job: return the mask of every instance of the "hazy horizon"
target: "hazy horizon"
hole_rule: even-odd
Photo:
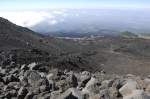
[[[27,27],[35,31],[43,33],[60,32],[81,32],[86,33],[91,32],[100,32],[101,30],[124,31],[129,31],[143,33],[143,32],[150,33],[150,24],[149,26],[150,20],[149,22],[150,16],[149,12],[150,10],[150,1],[146,0],[131,0],[133,1],[128,0],[124,1],[118,0],[43,0],[45,1],[37,0],[3,0],[1,1],[0,2],[0,17],[3,17],[18,25],[22,26]]]
[[[149,4],[150,6],[150,1],[148,0],[123,0],[125,1],[121,0],[43,0],[45,1],[39,0],[12,0],[14,1],[10,0],[1,0],[0,2],[0,6],[1,6],[0,10],[16,10],[20,9],[21,10],[25,9],[27,10],[31,9],[29,10],[38,9],[43,9],[60,8],[88,8],[86,9],[91,8],[112,8],[110,9],[115,8],[121,9],[123,8],[127,9],[144,8],[148,9],[150,8]]]

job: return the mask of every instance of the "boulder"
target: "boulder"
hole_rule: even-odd
[[[32,92],[28,92],[28,94],[26,95],[24,99],[33,99],[34,95],[34,93]]]
[[[25,87],[21,87],[18,92],[18,94],[17,98],[20,99],[25,99],[23,98],[27,95],[28,91]]]
[[[25,71],[30,69],[29,68],[26,64],[25,64],[23,64],[20,69]]]
[[[3,76],[3,80],[5,84],[7,84],[11,82],[19,82],[20,81],[19,78],[18,78],[12,74],[9,75],[4,77]]]
[[[78,82],[77,77],[73,74],[71,74],[67,79],[68,84],[69,82],[69,87],[74,87],[75,89],[78,85]]]
[[[80,80],[80,82],[79,87],[84,88],[89,80],[91,79],[91,75],[90,72],[84,71],[81,73]]]
[[[37,65],[37,63],[34,62],[30,64],[27,66],[31,69],[29,70],[33,70],[38,67],[36,67]]]
[[[40,75],[37,71],[31,70],[27,71],[26,71],[24,75],[24,79],[27,79],[27,82],[33,87],[38,87],[39,85],[39,80],[41,80],[42,79]]]
[[[150,95],[149,97],[143,90],[134,90],[133,89],[132,94],[128,95],[123,97],[123,99],[150,99]]]
[[[91,77],[91,78],[87,84],[86,84],[85,88],[82,89],[82,92],[85,94],[93,95],[96,94],[96,90],[97,92],[99,88],[98,88],[97,84],[98,82],[96,78],[95,77]]]
[[[115,87],[110,87],[109,90],[109,94],[110,98],[114,99],[115,98],[119,97],[119,93],[118,89],[114,88]]]
[[[83,96],[80,91],[79,91],[75,88],[70,88],[66,91],[61,95],[59,95],[61,96],[56,99],[83,99]]]
[[[43,86],[40,86],[39,90],[41,91],[39,92],[43,92],[50,91],[49,87],[45,85],[41,85]]]
[[[43,92],[37,95],[33,95],[35,96],[31,99],[52,99],[50,98],[51,94],[48,92]]]
[[[5,95],[5,96],[7,99],[11,99],[13,97],[17,97],[17,91],[15,90],[9,90],[11,91],[7,91]]]
[[[137,82],[131,79],[130,79],[128,80],[127,80],[125,85],[122,85],[124,86],[120,88],[119,91],[123,97],[126,96],[130,95],[130,93],[131,95],[133,91],[137,89],[138,85]]]
[[[99,98],[96,99],[110,99],[109,92],[109,90],[107,89],[103,89],[105,90],[101,90],[99,94]]]
[[[11,74],[18,74],[19,73],[19,69],[18,68],[14,68],[8,73]]]

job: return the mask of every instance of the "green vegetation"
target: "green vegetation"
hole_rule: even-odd
[[[126,32],[122,32],[120,35],[123,37],[132,38],[137,38],[139,36],[136,34],[128,31],[124,31]]]
[[[150,34],[148,33],[141,33],[140,36],[140,38],[149,39],[150,39]]]

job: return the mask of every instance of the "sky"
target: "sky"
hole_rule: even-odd
[[[115,18],[120,19],[122,18],[117,16],[122,15],[122,17],[127,16],[123,20],[125,19],[135,19],[135,17],[141,17],[135,21],[135,22],[139,20],[140,22],[138,23],[144,23],[146,22],[142,20],[149,20],[150,16],[150,15],[144,14],[141,13],[149,13],[150,9],[150,0],[0,0],[0,17],[1,17],[5,18],[14,23],[21,26],[27,27],[31,27],[35,26],[40,23],[46,22],[48,25],[49,26],[55,26],[55,25],[63,23],[65,19],[76,16],[81,16],[78,18],[82,19],[83,18],[84,20],[83,15],[81,9],[89,11],[89,9],[91,10],[92,8],[92,12],[87,12],[89,17],[90,16],[90,14],[93,18],[97,16],[94,12],[97,9],[102,11],[99,16],[99,17],[103,18],[108,17],[111,19],[112,16],[115,21]],[[72,11],[73,9],[78,10],[80,11],[77,13],[72,12],[71,13],[67,11],[70,10]],[[131,14],[133,13],[127,13],[132,9],[133,9],[134,15]],[[118,11],[121,10],[121,12],[116,12],[120,14],[118,14],[117,15],[115,11],[113,11],[114,9]],[[127,9],[127,12],[124,12],[124,9]],[[75,15],[73,16],[72,17],[72,13]],[[132,20],[129,22],[131,23],[133,21]],[[70,9],[65,9],[67,8],[72,8]],[[99,18],[96,20],[100,20],[100,18]],[[108,19],[104,20],[107,21],[107,20]],[[110,9],[110,13],[109,11]]]
[[[124,8],[150,8],[150,0],[0,0],[0,10],[25,10],[38,9],[42,9],[59,8],[121,8],[119,9]]]

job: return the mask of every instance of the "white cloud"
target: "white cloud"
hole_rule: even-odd
[[[55,14],[60,14],[61,15],[65,13],[62,11],[56,10],[52,12]]]
[[[49,21],[50,26],[51,25],[54,25],[58,23],[58,21],[56,20],[53,20]]]
[[[50,20],[54,18],[55,17],[51,14],[45,11],[39,11],[41,12],[33,11],[22,11],[24,12],[18,11],[11,11],[11,12],[9,11],[7,12],[0,12],[0,16],[5,18],[18,25],[24,26],[26,27],[30,27],[35,25],[41,22],[42,21],[46,20],[44,19],[46,18]]]
[[[63,22],[64,20],[65,19],[61,20],[62,15],[64,17],[66,17],[67,16],[66,11],[67,10],[55,10],[51,11],[1,11],[0,13],[0,17],[3,17],[18,25],[26,27],[31,27],[41,22],[46,20],[49,24],[50,25],[54,25],[60,22]],[[58,17],[57,15],[58,15],[59,15]],[[57,17],[56,19],[56,15]]]
[[[61,19],[58,21],[63,22],[65,21],[65,19]]]

